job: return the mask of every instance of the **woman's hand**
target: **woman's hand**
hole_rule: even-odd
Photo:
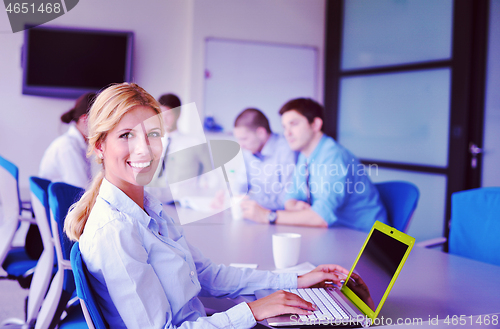
[[[257,322],[267,318],[284,314],[291,314],[308,315],[317,309],[312,304],[304,300],[295,294],[287,292],[281,290],[269,295],[265,297],[249,303],[248,304]]]
[[[298,277],[297,282],[298,288],[317,287],[324,287],[331,286],[331,283],[341,286],[340,281],[345,279],[349,272],[348,270],[338,265],[327,264],[325,265],[320,265],[310,272]]]
[[[289,314],[308,315],[316,310],[316,306],[304,300],[295,294],[283,291],[279,291],[248,304],[256,320],[260,321],[267,318],[284,314]],[[298,288],[317,287],[325,287],[331,285],[331,283],[340,284],[340,281],[345,279],[349,271],[338,265],[327,264],[319,266],[310,272],[298,277],[297,284]]]

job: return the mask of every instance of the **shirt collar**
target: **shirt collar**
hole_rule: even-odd
[[[87,146],[85,139],[78,129],[77,129],[75,125],[71,124],[68,129],[67,134],[77,139],[79,144],[84,148],[88,147]]]
[[[327,140],[327,136],[324,134],[323,133],[322,137],[313,151],[309,157],[305,157],[304,155],[305,160],[308,164],[312,163],[315,159],[321,152],[322,151],[320,151],[323,145],[326,141]]]
[[[264,145],[260,153],[261,157],[265,157],[270,156],[274,154],[276,150],[275,147],[275,145],[278,139],[278,135],[273,133],[272,133]]]
[[[147,228],[152,218],[147,214],[155,214],[161,218],[162,206],[160,202],[146,192],[144,198],[144,207],[147,213],[144,211],[121,190],[104,178],[101,184],[99,192],[99,196],[116,209],[121,212],[137,220]]]
[[[145,190],[144,201],[144,206],[150,214],[153,213],[157,215],[158,217],[162,217],[163,207],[161,202],[156,198],[147,192]]]

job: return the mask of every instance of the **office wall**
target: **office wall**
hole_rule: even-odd
[[[500,143],[500,91],[499,93],[500,80],[500,0],[490,0],[490,9],[488,57],[487,66],[485,110],[484,135],[484,142],[483,146],[484,152],[482,174],[482,186],[500,186]]]
[[[324,34],[324,16],[325,0],[256,0],[252,1],[236,0],[106,0],[81,0],[74,9],[48,24],[55,25],[103,29],[133,30],[136,37],[134,79],[155,97],[166,91],[178,93],[184,102],[195,102],[203,115],[204,41],[205,37],[214,37],[316,46],[323,54]],[[20,185],[25,192],[28,187],[28,177],[37,174],[39,162],[44,151],[51,141],[68,128],[59,121],[60,115],[72,107],[74,101],[22,95],[21,90],[22,71],[20,65],[20,57],[23,40],[23,32],[12,34],[5,10],[0,12],[0,131],[0,154],[18,165],[20,169]],[[321,56],[319,72],[323,71],[323,60]],[[323,85],[322,74],[318,79],[319,86]],[[322,91],[318,98],[322,99]]]
[[[205,54],[205,39],[209,37],[298,45],[314,46],[318,49],[319,59],[318,94],[315,98],[323,100],[324,42],[325,14],[326,1],[322,0],[254,0],[250,1],[240,0],[194,0],[193,9],[193,24],[191,80],[189,99],[196,102],[199,112],[203,114],[203,109]]]
[[[135,45],[134,80],[155,96],[167,89],[185,96],[187,85],[187,64],[186,60],[189,41],[188,26],[190,22],[188,2],[183,0],[151,1],[86,0],[81,1],[73,10],[46,25],[80,27],[102,29],[131,30],[135,32]],[[2,102],[0,109],[0,154],[17,164],[20,168],[20,184],[25,190],[28,185],[28,176],[38,174],[38,165],[44,151],[51,141],[67,129],[66,125],[61,124],[59,118],[61,114],[72,107],[74,101],[22,95],[21,90],[22,70],[20,66],[20,53],[23,40],[23,32],[12,34],[5,11],[0,11],[0,73],[0,98]]]

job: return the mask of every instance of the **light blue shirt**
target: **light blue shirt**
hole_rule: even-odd
[[[297,275],[280,275],[264,271],[234,268],[214,264],[202,255],[200,251],[187,242],[180,227],[168,216],[164,216],[161,203],[146,193],[144,200],[145,212],[122,191],[104,179],[95,204],[87,221],[83,234],[80,238],[81,253],[91,275],[89,279],[97,295],[98,302],[105,318],[111,328],[252,328],[256,323],[251,311],[246,303],[241,303],[226,311],[207,317],[204,308],[198,296],[222,296],[233,297],[243,294],[253,294],[255,290],[266,288],[279,289],[297,286]]]
[[[248,192],[249,197],[265,208],[273,210],[284,209],[284,201],[286,194],[285,188],[286,184],[290,182],[293,175],[295,165],[297,157],[297,153],[291,150],[285,138],[276,134],[271,134],[269,138],[259,154],[253,154],[247,150],[243,150],[243,154],[246,168],[249,194]]]
[[[345,148],[337,143],[333,138],[324,135],[308,159],[302,152],[299,156],[291,186],[286,188],[287,192],[286,200],[291,199],[306,201],[307,197],[306,178],[306,161],[309,172],[309,181],[311,197],[311,209],[320,215],[329,226],[344,226],[363,231],[369,231],[376,220],[387,223],[387,216],[386,211],[381,201],[377,190],[368,177],[369,171],[377,169],[361,164],[357,158]]]

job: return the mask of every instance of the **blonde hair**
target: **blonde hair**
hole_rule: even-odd
[[[89,133],[88,138],[88,147],[87,156],[92,155],[97,147],[104,142],[107,136],[108,132],[117,126],[123,116],[137,106],[147,106],[152,108],[157,114],[159,118],[162,135],[164,131],[163,122],[159,103],[148,93],[142,88],[134,83],[123,83],[112,85],[102,91],[96,99],[90,110],[88,118]],[[83,195],[79,201],[72,206],[65,220],[64,229],[68,237],[72,240],[78,240],[83,233],[87,220],[94,205],[105,173],[104,167],[94,178],[90,186]],[[96,156],[97,163],[101,164],[103,160]]]

